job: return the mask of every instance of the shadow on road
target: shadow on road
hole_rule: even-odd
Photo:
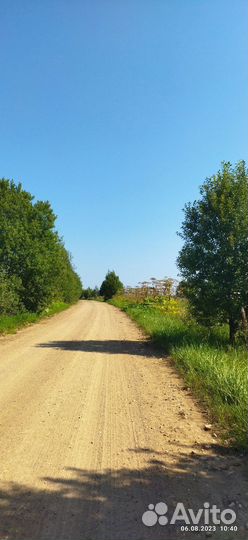
[[[183,502],[186,508],[193,508],[196,512],[206,500],[210,505],[215,504],[221,509],[227,508],[230,503],[243,523],[245,519],[241,483],[234,462],[226,460],[226,456],[204,456],[197,452],[193,455],[177,456],[172,464],[164,455],[156,459],[156,452],[150,448],[136,448],[135,452],[151,455],[145,469],[138,470],[125,468],[100,472],[70,468],[64,468],[61,477],[53,477],[43,478],[45,489],[33,489],[24,485],[12,483],[1,490],[0,497],[0,538],[8,540],[80,540],[147,540],[185,538],[206,538],[206,531],[196,533],[181,533],[181,524],[161,526],[157,524],[148,528],[141,521],[142,514],[147,510],[148,504],[164,501],[168,506],[168,517],[171,517],[177,502]],[[234,533],[231,537],[219,531],[215,534],[218,539],[231,538],[244,538],[243,533]]]
[[[72,341],[52,341],[35,345],[41,348],[55,349],[69,351],[74,351],[98,353],[111,354],[122,354],[148,356],[162,356],[152,349],[150,342],[143,341],[109,340],[76,340]]]

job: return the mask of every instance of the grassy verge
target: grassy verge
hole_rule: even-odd
[[[243,344],[232,349],[228,344],[228,335],[227,328],[219,327],[208,331],[193,321],[176,314],[165,313],[150,304],[129,302],[126,297],[115,297],[111,303],[127,312],[163,351],[171,355],[178,369],[183,376],[187,383],[208,408],[213,422],[217,423],[225,440],[226,438],[229,444],[239,449],[247,449],[247,352]]]
[[[39,313],[23,313],[11,316],[5,315],[0,315],[0,334],[14,333],[19,329],[23,327],[39,321],[44,318],[52,316],[68,308],[71,305],[66,303],[60,302],[54,303],[43,311]]]

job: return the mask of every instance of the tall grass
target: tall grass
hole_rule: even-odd
[[[129,302],[128,297],[115,297],[111,303],[127,312],[145,331],[162,350],[172,356],[178,369],[194,392],[207,406],[213,422],[219,425],[223,438],[228,439],[229,444],[240,449],[247,449],[247,352],[244,345],[240,344],[235,348],[230,346],[228,342],[228,329],[224,326],[209,330],[199,325],[194,321],[183,316],[162,312],[154,305]]]
[[[43,318],[49,317],[66,309],[71,305],[63,302],[56,302],[41,312],[39,313],[34,313],[26,312],[15,315],[0,315],[0,334],[14,333],[19,329],[30,324],[37,322]]]

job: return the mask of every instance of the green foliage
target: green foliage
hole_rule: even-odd
[[[104,280],[100,288],[100,295],[104,297],[104,300],[108,300],[110,299],[116,294],[124,289],[124,287],[118,276],[116,275],[114,271],[108,271]]]
[[[97,299],[99,295],[99,291],[98,287],[96,287],[93,289],[89,287],[87,289],[83,289],[81,296],[82,299],[87,299],[85,300],[92,299]]]
[[[76,301],[80,298],[82,291],[82,286],[81,281],[79,277],[73,268],[70,254],[67,252],[62,243],[60,243],[59,248],[56,259],[57,283],[56,282],[55,298],[63,301],[67,303],[71,303]]]
[[[18,313],[18,312],[23,310],[23,306],[20,299],[19,293],[21,289],[21,280],[16,276],[8,276],[3,268],[0,267],[0,315],[5,313],[14,314]]]
[[[248,173],[243,161],[232,168],[230,163],[223,163],[222,170],[205,182],[200,189],[201,199],[185,206],[185,218],[183,223],[181,236],[185,242],[178,258],[178,265],[184,280],[184,293],[190,301],[194,315],[199,321],[205,324],[212,324],[216,322],[229,322],[230,328],[230,338],[232,342],[241,320],[241,308],[244,308],[247,314],[248,302],[248,289],[247,285],[248,269],[248,211]]]
[[[17,329],[21,328],[30,324],[37,322],[45,317],[49,317],[58,313],[68,308],[70,305],[63,302],[55,302],[50,306],[39,313],[29,313],[31,312],[18,313],[14,315],[0,315],[0,334],[15,333]]]
[[[247,402],[247,351],[243,345],[231,347],[228,342],[228,329],[227,325],[209,328],[202,326],[195,321],[176,314],[161,312],[158,306],[141,303],[136,303],[124,295],[113,297],[111,303],[122,309],[143,328],[161,350],[171,355],[177,367],[188,384],[199,398],[208,405],[212,420],[218,424],[223,434],[223,438],[229,438],[230,443],[237,448],[247,448],[246,420]]]
[[[72,266],[70,257],[65,248],[55,229],[55,216],[49,202],[33,202],[33,195],[23,190],[21,184],[17,185],[12,181],[1,179],[0,184],[0,288],[1,293],[0,302],[0,312],[8,314],[16,313],[21,310],[26,310],[30,312],[39,312],[55,301],[73,302],[80,297],[82,287],[80,280]]]
[[[189,316],[188,305],[188,301],[184,298],[173,297],[163,296],[140,296],[134,293],[121,293],[121,292],[114,296],[115,305],[117,305],[122,309],[128,306],[134,305],[135,307],[139,304],[143,306],[148,306],[157,310],[162,313],[166,313],[172,315],[179,315],[183,317]]]

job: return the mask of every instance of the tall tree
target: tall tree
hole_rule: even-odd
[[[34,204],[33,196],[22,188],[21,184],[17,185],[12,181],[1,179],[0,185],[0,311],[9,313],[23,309],[36,312],[41,310],[54,300],[63,300],[67,302],[71,302],[79,298],[82,289],[80,280],[72,266],[70,257],[56,231],[55,226],[56,217],[49,202],[38,201]],[[7,291],[9,300],[7,301]]]
[[[116,275],[114,271],[108,271],[104,280],[100,288],[100,295],[104,297],[105,300],[111,299],[116,293],[121,291],[125,288],[124,287],[118,276]]]
[[[242,314],[243,320],[247,317],[248,299],[248,288],[247,283],[248,269],[248,173],[244,161],[240,161],[233,169],[229,162],[224,162],[220,171],[215,175],[205,181],[200,189],[201,198],[192,204],[187,204],[184,210],[185,216],[180,235],[184,239],[184,244],[178,258],[178,263],[184,282],[184,291],[191,303],[194,314],[200,322],[210,324],[216,321],[228,322],[230,331],[230,342],[234,342],[236,333],[240,325]]]

